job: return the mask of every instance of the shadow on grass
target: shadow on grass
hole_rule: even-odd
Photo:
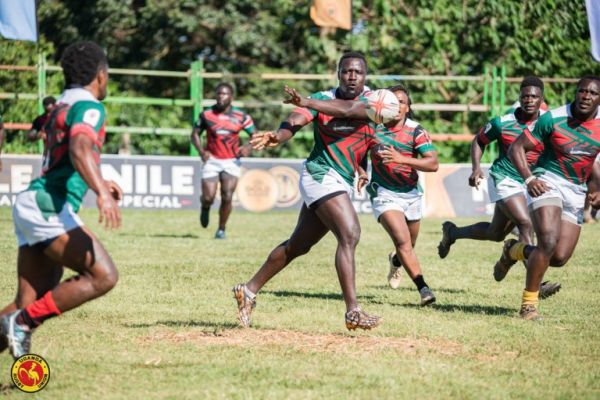
[[[439,312],[455,312],[490,315],[515,315],[516,309],[497,306],[475,305],[439,304],[435,303],[427,307]],[[385,304],[402,307],[419,309],[423,308],[417,303],[394,303],[386,302]],[[384,304],[382,301],[380,304]]]
[[[375,289],[388,290],[392,292],[416,292],[416,287],[412,286],[413,287],[400,287],[396,289],[392,289],[387,285],[370,285],[366,287]],[[448,293],[466,293],[466,290],[462,289],[447,288],[439,287],[431,289],[435,292]]]
[[[130,233],[118,233],[118,236],[148,237],[153,238],[166,238],[189,239],[198,239],[199,237],[198,235],[190,233],[182,234],[150,234],[150,235]]]
[[[278,297],[290,297],[309,298],[324,299],[343,300],[343,297],[341,293],[318,293],[302,292],[288,291],[284,290],[282,291],[261,291],[260,294],[263,295],[270,295]],[[358,300],[369,300],[375,297],[371,295],[358,295]]]
[[[18,391],[16,386],[10,383],[0,383],[0,394],[8,394],[12,391]]]
[[[150,323],[143,323],[123,324],[124,327],[129,328],[146,328],[159,326],[174,327],[191,327],[208,328],[219,329],[223,330],[228,329],[239,328],[239,324],[231,322],[211,322],[207,321],[185,320],[175,321],[177,320],[160,320]]]

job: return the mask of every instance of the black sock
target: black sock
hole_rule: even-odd
[[[398,257],[397,258],[397,254],[394,254],[393,258],[392,256],[392,263],[395,267],[399,267],[402,266],[402,265]]]
[[[25,309],[23,309],[19,315],[17,317],[15,321],[18,325],[23,325],[27,326],[31,329],[34,329],[38,327],[44,321],[34,320]]]
[[[424,287],[428,286],[424,280],[423,276],[421,275],[417,275],[413,280],[416,286],[419,291]]]

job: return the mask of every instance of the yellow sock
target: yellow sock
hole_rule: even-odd
[[[522,300],[522,304],[524,305],[528,304],[532,305],[537,306],[539,302],[539,291],[532,292],[526,291],[528,290],[523,290]]]
[[[512,259],[520,261],[525,259],[524,251],[526,246],[526,244],[521,242],[516,242],[509,250],[509,254]]]

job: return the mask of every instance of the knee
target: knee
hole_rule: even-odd
[[[201,199],[202,205],[207,206],[213,205],[212,204],[214,200],[214,197],[212,196],[202,194]]]
[[[361,233],[361,228],[357,223],[355,226],[341,233],[338,238],[338,243],[343,246],[354,248],[356,247],[360,239]]]
[[[102,295],[106,293],[116,286],[119,277],[118,271],[112,262],[107,265],[103,267],[101,272],[94,275],[93,278],[93,283],[94,289],[97,295]]]
[[[570,254],[561,254],[557,252],[555,252],[550,260],[550,266],[555,267],[562,267],[568,262],[570,258]]]
[[[489,238],[491,241],[500,242],[504,240],[506,236],[504,233],[505,232],[497,231],[493,231],[489,233]]]
[[[232,201],[233,196],[233,192],[231,191],[224,191],[226,192],[221,192],[221,202],[226,204],[230,204]]]
[[[553,254],[555,249],[558,241],[558,236],[552,232],[548,234],[542,235],[538,238],[538,242],[537,247],[542,251],[550,258]]]
[[[400,243],[396,245],[396,249],[397,253],[403,257],[406,256],[410,255],[414,250],[411,242],[408,242],[404,243]]]
[[[301,256],[308,253],[312,247],[312,244],[302,243],[293,243],[289,240],[285,241],[287,242],[282,243],[287,260],[290,261],[297,257]]]

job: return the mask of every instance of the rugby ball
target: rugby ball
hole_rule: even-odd
[[[386,123],[394,119],[398,114],[400,105],[398,99],[395,94],[388,90],[384,89],[380,89],[371,92],[365,95],[367,101],[366,112],[369,119],[378,124]]]

